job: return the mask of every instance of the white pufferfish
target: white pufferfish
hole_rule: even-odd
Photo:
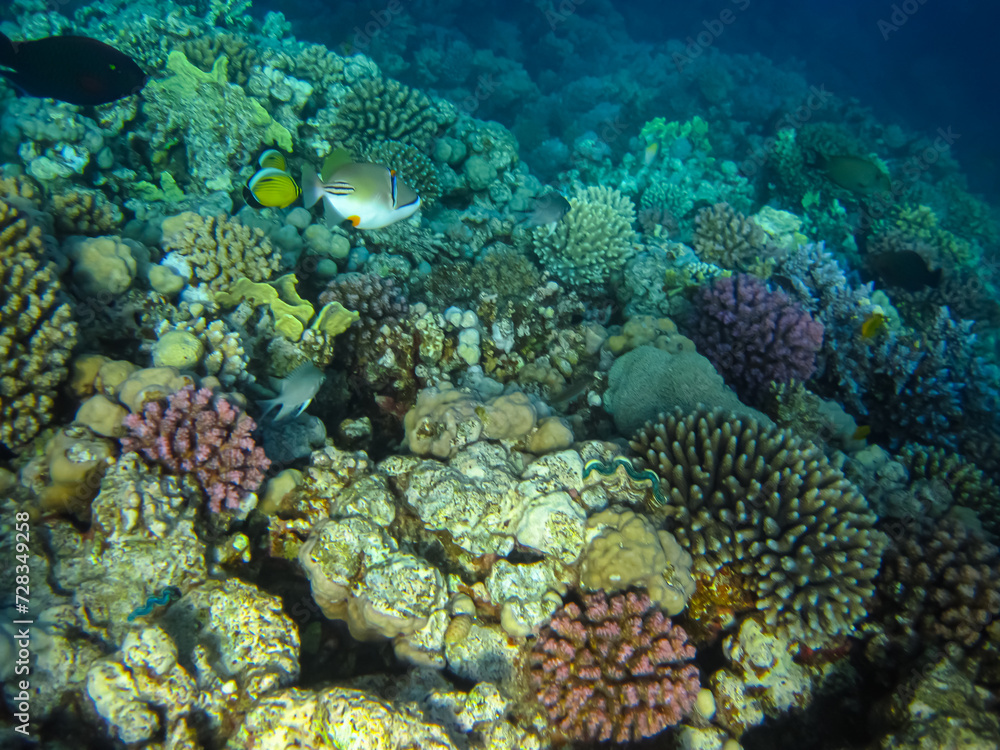
[[[380,229],[413,215],[420,206],[420,199],[416,192],[399,177],[396,172],[381,164],[354,162],[346,149],[338,148],[325,160],[319,176],[310,165],[303,166],[302,183],[304,204],[308,208],[323,200],[326,219],[331,226],[349,220],[356,228],[369,230]]]

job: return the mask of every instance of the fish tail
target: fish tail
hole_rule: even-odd
[[[7,36],[0,32],[0,66],[14,68],[16,57],[16,44]]]
[[[302,170],[301,186],[303,199],[305,208],[309,208],[316,204],[323,196],[322,184],[314,168],[309,164],[304,164]]]

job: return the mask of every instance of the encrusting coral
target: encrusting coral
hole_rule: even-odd
[[[40,259],[45,254],[38,227],[29,228],[27,219],[9,205],[0,200],[0,299],[4,300],[0,312],[0,442],[12,449],[22,449],[50,420],[57,388],[67,375],[66,363],[76,342],[77,331],[69,304],[60,302],[60,286],[54,266],[44,264]]]
[[[251,434],[257,423],[223,398],[215,397],[210,389],[185,386],[162,401],[147,401],[141,412],[128,415],[123,422],[129,432],[121,440],[123,451],[138,451],[150,462],[162,466],[172,473],[191,475],[208,497],[210,510],[219,514],[223,508],[238,509],[248,495],[258,489],[270,464],[262,448],[256,446]]]
[[[257,282],[267,280],[278,268],[278,255],[261,229],[247,227],[235,219],[222,216],[205,218],[191,211],[164,219],[162,226],[163,235],[162,244],[164,250],[174,254],[180,262],[187,265],[188,278],[197,279],[202,290],[209,294],[229,290],[242,276]]]
[[[886,536],[874,528],[876,519],[860,492],[825,457],[820,448],[784,430],[762,427],[756,420],[702,410],[686,415],[680,410],[644,427],[629,443],[661,477],[669,529],[696,560],[694,570],[706,584],[717,575],[742,577],[754,609],[763,613],[765,624],[811,646],[848,631],[866,613]]]
[[[530,657],[532,685],[538,690],[538,699],[545,707],[553,734],[560,740],[571,741],[628,743],[650,737],[679,722],[693,707],[700,688],[698,668],[686,662],[695,656],[695,648],[687,643],[686,632],[650,604],[647,594],[634,592],[610,596],[601,592],[583,596],[582,607],[572,601],[557,612],[540,634]]]

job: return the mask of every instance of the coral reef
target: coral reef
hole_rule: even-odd
[[[542,263],[555,278],[583,290],[592,290],[605,282],[615,269],[621,267],[633,252],[632,242],[633,236],[632,224],[635,220],[635,210],[631,200],[614,189],[603,187],[589,187],[579,190],[570,201],[570,209],[560,222],[535,228],[528,233],[527,241]]]
[[[416,191],[421,200],[421,206],[426,209],[433,205],[441,195],[437,172],[433,162],[418,149],[415,145],[386,140],[372,142],[365,148],[360,157],[364,161],[386,165]]]
[[[76,341],[77,331],[69,304],[62,301],[55,267],[42,262],[44,251],[39,228],[30,227],[26,218],[6,203],[0,202],[0,295],[4,300],[0,315],[0,442],[16,451],[27,445],[50,420],[57,388],[67,375],[67,363]]]
[[[703,262],[716,264],[725,268],[747,270],[748,265],[764,253],[767,236],[755,221],[734,210],[729,204],[723,203],[702,209],[696,216],[696,225],[692,245],[698,256]]]
[[[650,737],[679,722],[693,707],[700,687],[697,667],[683,663],[694,657],[694,648],[686,643],[686,633],[653,607],[645,593],[630,592],[609,597],[603,593],[584,595],[581,605],[571,602],[558,611],[540,634],[531,656],[531,679],[555,737],[565,741],[629,743]]]
[[[824,326],[781,290],[771,291],[764,283],[752,276],[741,274],[736,276],[719,278],[695,296],[690,333],[700,353],[707,357],[742,399],[757,406],[763,402],[771,382],[787,383],[793,379],[807,381],[816,369],[816,354],[821,350]]]
[[[258,489],[270,464],[262,449],[256,446],[250,434],[256,427],[255,421],[223,398],[214,397],[210,389],[185,386],[163,401],[146,401],[141,412],[126,416],[124,423],[128,432],[121,440],[123,450],[139,452],[150,461],[173,473],[192,476],[209,499],[209,508],[214,512],[241,509],[251,493]]]
[[[170,264],[186,278],[197,283],[200,290],[209,297],[215,293],[229,290],[237,280],[244,277],[254,281],[266,281],[278,268],[277,253],[261,229],[248,227],[235,220],[221,216],[205,218],[190,211],[164,220],[162,246],[172,260]]]
[[[811,645],[848,631],[866,613],[886,536],[874,528],[875,520],[860,492],[823,455],[820,449],[787,431],[760,426],[756,421],[715,412],[677,412],[643,428],[630,444],[665,481],[667,527],[695,559],[695,570],[708,580],[726,569],[743,577],[755,610],[762,612],[766,626]]]

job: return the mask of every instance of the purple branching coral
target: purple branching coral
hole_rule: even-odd
[[[609,741],[624,743],[648,738],[679,722],[692,709],[700,688],[698,669],[687,662],[696,655],[683,629],[673,625],[665,614],[653,607],[646,593],[629,592],[608,597],[602,592],[584,596],[582,607],[574,603],[564,605],[541,632],[530,657],[532,682],[547,712],[555,738],[571,741]]]
[[[814,319],[808,311],[780,290],[771,291],[764,282],[745,273],[730,277],[720,277],[697,293],[693,301],[694,306],[690,334],[700,353],[707,357],[742,400],[753,405],[762,403],[772,381],[787,383],[794,379],[804,381],[811,377],[816,367],[816,354],[822,349],[823,325]]]
[[[258,489],[270,464],[262,448],[256,446],[251,434],[256,427],[254,420],[223,398],[214,396],[209,388],[198,389],[189,385],[169,396],[166,401],[149,401],[144,405],[142,413],[129,414],[123,423],[130,433],[121,438],[123,452],[134,451],[173,474],[187,474],[193,477],[208,496],[210,509],[214,512],[221,512],[223,505],[230,509],[237,509],[248,493]]]

